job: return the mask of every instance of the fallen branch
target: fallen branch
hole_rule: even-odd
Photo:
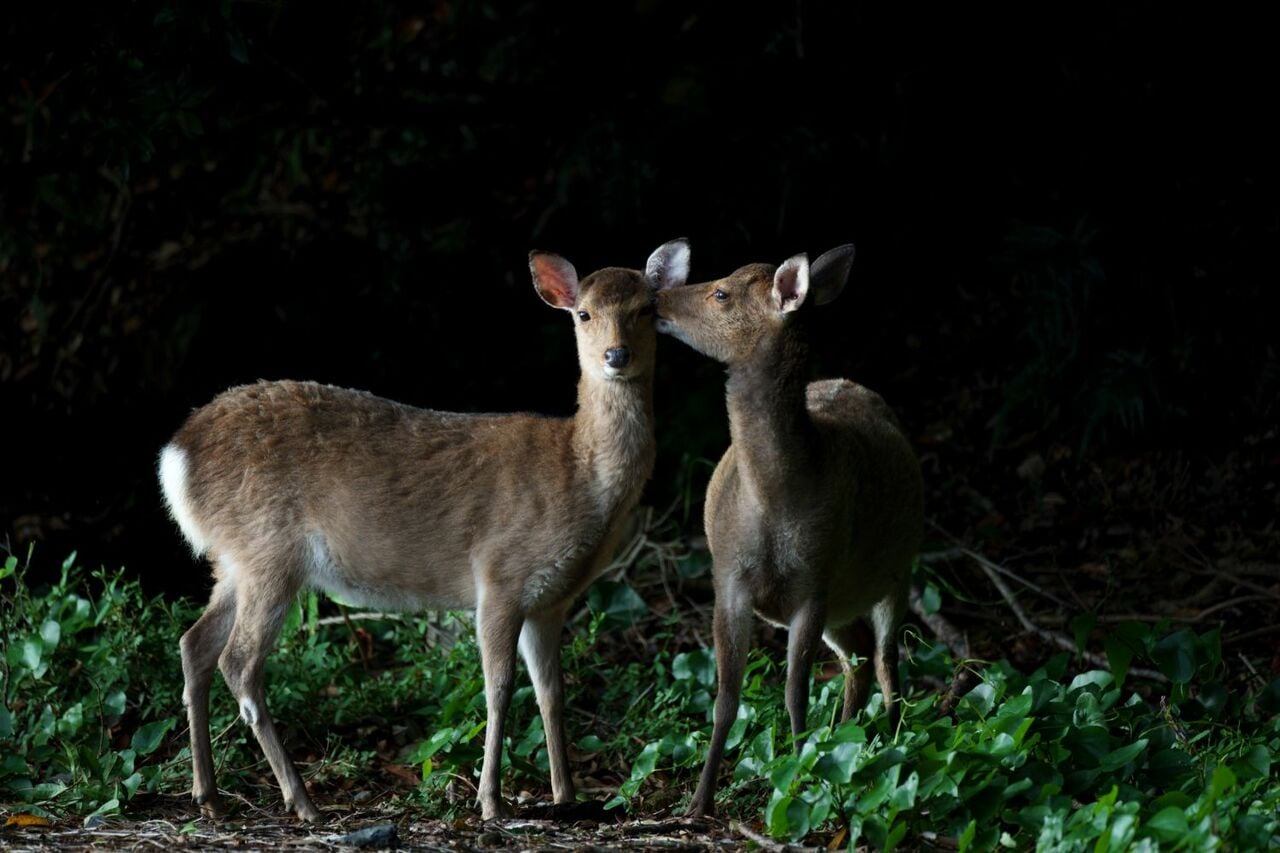
[[[939,612],[929,613],[924,609],[920,589],[913,583],[909,595],[909,605],[911,610],[933,633],[937,639],[946,644],[952,651],[956,657],[963,659],[969,657],[969,645],[964,634],[944,617]]]
[[[1027,615],[1008,586],[998,572],[989,567],[990,561],[984,558],[976,561],[996,587],[1015,616],[1026,631],[1066,651],[1079,654],[1085,660],[1098,667],[1110,670],[1110,664],[1104,656],[1084,650],[1078,650],[1075,641],[1064,635],[1036,625]],[[1167,683],[1169,679],[1158,671],[1137,667],[1130,667],[1128,673],[1134,676]]]
[[[730,823],[730,829],[756,844],[761,849],[776,853],[798,853],[810,851],[817,853],[823,848],[809,847],[780,843],[753,831],[741,823],[734,821]]]
[[[977,564],[996,588],[1019,622],[1026,631],[1065,651],[1076,654],[1093,665],[1110,671],[1110,664],[1104,656],[1085,650],[1080,650],[1073,639],[1065,635],[1040,626],[1033,622],[1018,602],[1016,596],[1001,576],[1009,577],[1065,608],[1069,606],[1060,599],[984,556],[964,546],[958,538],[931,520],[928,525],[956,545],[958,550]],[[1130,667],[1128,673],[1141,678],[1167,683],[1169,678],[1157,671],[1140,667]]]
[[[1017,582],[1063,608],[1070,606],[1060,598],[1042,587],[964,545],[960,539],[930,520],[929,525],[936,531],[954,543],[955,547],[935,554],[942,559],[947,559],[953,556],[965,556],[976,562],[989,572],[994,571]],[[923,562],[930,562],[925,558],[933,555],[920,555]]]

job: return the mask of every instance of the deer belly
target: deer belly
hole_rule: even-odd
[[[370,565],[358,564],[336,557],[324,534],[312,533],[307,538],[307,583],[344,603],[363,607],[414,612],[449,609],[470,609],[475,607],[474,592],[469,566],[447,566],[435,561],[429,567],[420,564],[433,558],[428,552],[417,556],[412,560],[378,561]]]

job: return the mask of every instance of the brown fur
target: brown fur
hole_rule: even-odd
[[[705,527],[713,557],[716,594],[714,631],[719,680],[712,744],[689,813],[710,814],[726,737],[736,716],[751,630],[751,612],[789,629],[787,699],[794,736],[805,732],[809,677],[820,638],[837,652],[846,674],[842,719],[849,719],[865,700],[870,677],[865,666],[855,669],[850,659],[873,657],[889,715],[896,722],[897,630],[906,602],[911,563],[918,549],[922,527],[922,487],[918,462],[887,404],[873,392],[843,378],[807,383],[811,363],[800,314],[782,310],[774,285],[777,268],[755,263],[717,281],[665,291],[658,295],[659,329],[728,364],[727,400],[732,443],[720,461],[709,484],[705,506]],[[852,259],[852,246],[829,254],[814,264],[810,301],[827,302],[839,293]]]
[[[576,416],[454,414],[418,409],[361,392],[302,382],[267,382],[231,389],[191,415],[162,454],[161,477],[171,509],[196,550],[209,552],[216,581],[207,611],[181,640],[194,769],[193,797],[211,816],[221,813],[208,736],[208,687],[215,665],[220,668],[275,772],[288,806],[306,821],[319,815],[276,734],[266,707],[262,668],[288,604],[304,585],[324,589],[350,602],[403,609],[474,608],[484,671],[488,720],[479,798],[485,819],[510,812],[500,795],[501,738],[513,684],[517,644],[529,667],[544,721],[556,803],[574,799],[563,730],[559,642],[567,607],[606,565],[654,463],[652,381],[655,337],[650,310],[655,282],[639,271],[608,268],[579,283],[571,266],[555,256],[534,254],[530,264],[543,299],[573,312],[581,371]],[[631,354],[626,370],[605,370],[605,351],[624,345]]]

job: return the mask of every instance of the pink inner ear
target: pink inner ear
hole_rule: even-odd
[[[531,258],[530,264],[538,291],[544,300],[555,307],[567,309],[573,308],[576,302],[578,279],[575,271],[571,264],[554,255],[536,255]]]
[[[790,259],[783,264],[775,276],[773,291],[777,308],[782,311],[788,311],[797,308],[804,300],[808,287],[808,271],[805,266]]]

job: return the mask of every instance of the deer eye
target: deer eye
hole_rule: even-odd
[[[586,322],[591,319],[590,314],[585,311],[581,310],[577,312],[579,317],[582,322]]]
[[[714,297],[717,301],[722,303],[727,301],[729,297],[728,293],[720,289],[716,289],[713,294]]]

